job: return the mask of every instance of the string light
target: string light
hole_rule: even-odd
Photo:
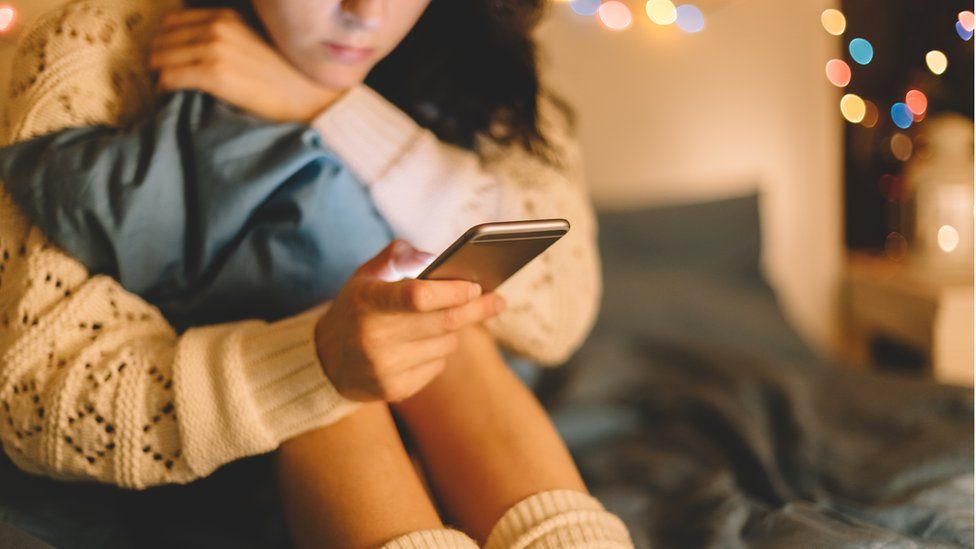
[[[955,24],[956,32],[963,40],[967,41],[972,38],[974,33],[973,30],[966,29],[961,21],[957,21]]]
[[[926,65],[933,74],[940,75],[946,71],[948,63],[946,55],[942,52],[938,50],[930,50],[925,57]]]
[[[632,16],[630,10],[624,3],[617,0],[610,0],[599,5],[599,16],[602,23],[608,28],[612,30],[622,30],[630,26],[632,22]]]
[[[949,253],[955,250],[959,243],[960,238],[957,230],[952,225],[942,225],[938,231],[937,238],[939,246],[944,252]]]
[[[864,119],[866,112],[866,107],[862,98],[855,94],[845,94],[840,101],[840,109],[842,114],[847,121],[853,123],[859,123]]]
[[[892,120],[896,126],[902,129],[906,129],[910,127],[913,121],[913,114],[905,103],[897,102],[892,105],[890,112]]]
[[[850,83],[851,77],[851,70],[848,64],[842,60],[837,59],[833,59],[828,61],[825,67],[826,76],[831,83],[838,87],[845,87]]]
[[[872,61],[874,53],[873,46],[866,39],[860,38],[853,38],[849,44],[849,52],[853,60],[859,64],[866,65]]]
[[[584,16],[591,16],[597,14],[600,8],[600,0],[572,0],[569,5],[573,11],[579,15]]]
[[[963,11],[958,14],[958,20],[961,25],[966,31],[970,32],[974,32],[974,12],[966,10],[968,11]]]
[[[862,125],[868,128],[873,128],[877,124],[879,117],[879,112],[877,106],[872,101],[866,100],[865,103],[865,114],[864,118],[861,122]]]
[[[677,18],[677,11],[674,4],[671,0],[647,0],[645,7],[646,13],[650,20],[656,24],[661,25],[668,25],[675,22]]]
[[[16,21],[17,13],[13,6],[7,5],[0,5],[0,35],[9,32],[13,27]]]
[[[834,9],[825,9],[821,15],[821,22],[823,27],[829,34],[837,36],[842,35],[846,27],[846,19],[841,11]]]
[[[907,92],[905,103],[911,112],[916,115],[923,115],[925,112],[928,104],[926,95],[921,91],[913,89]]]
[[[696,33],[700,31],[704,28],[704,18],[700,9],[692,4],[683,4],[676,7],[676,25],[682,30],[689,33]]]
[[[894,134],[891,138],[890,143],[890,148],[893,156],[898,160],[903,162],[908,160],[911,156],[913,151],[913,144],[910,138],[904,134],[899,132]]]

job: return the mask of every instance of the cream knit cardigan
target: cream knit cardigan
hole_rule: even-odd
[[[325,376],[314,347],[313,327],[328,303],[279,322],[251,320],[194,328],[178,336],[157,309],[105,276],[90,276],[82,265],[49,243],[38,229],[29,225],[9,197],[0,190],[0,434],[4,450],[21,469],[61,479],[97,481],[135,488],[192,481],[235,459],[274,450],[281,441],[335,421],[359,405],[341,396]],[[547,109],[550,139],[565,152],[565,169],[556,169],[516,149],[501,149],[482,141],[478,155],[444,144],[374,92],[363,86],[353,89],[312,124],[369,188],[378,208],[399,237],[437,253],[468,227],[482,221],[536,217],[566,217],[573,227],[569,234],[498,290],[510,302],[507,310],[486,324],[502,345],[515,352],[549,365],[563,361],[585,338],[595,317],[600,290],[595,221],[581,178],[577,147]],[[177,7],[175,0],[75,0],[38,21],[24,36],[16,56],[3,121],[4,144],[67,127],[94,124],[127,125],[153,107],[153,92],[146,66],[147,51],[161,13]]]

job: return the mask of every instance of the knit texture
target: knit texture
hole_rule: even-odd
[[[83,266],[46,241],[40,230],[30,227],[8,195],[0,191],[0,438],[7,453],[24,470],[64,479],[94,480],[132,487],[192,481],[235,459],[272,450],[283,440],[340,419],[359,405],[342,397],[325,377],[314,350],[313,327],[328,304],[274,324],[255,320],[190,329],[179,338],[157,309],[104,276],[89,277]],[[572,231],[501,287],[510,307],[486,324],[497,339],[512,351],[549,365],[561,362],[582,342],[595,318],[600,288],[594,217],[581,179],[578,150],[559,118],[546,115],[550,139],[566,156],[562,167],[551,166],[522,152],[482,141],[477,154],[444,144],[365,86],[353,89],[314,122],[326,142],[367,182],[378,208],[400,237],[437,252],[475,222],[530,217],[566,217],[572,225]],[[3,115],[4,143],[68,127],[95,124],[124,126],[153,106],[152,85],[145,58],[161,13],[177,4],[171,0],[74,0],[43,18],[26,32],[15,59],[14,75]]]
[[[395,538],[384,544],[381,549],[463,549],[478,548],[477,543],[463,532],[447,528],[415,531]]]
[[[278,322],[248,321],[191,329],[179,338],[157,309],[104,276],[89,277],[83,266],[50,244],[38,229],[30,227],[8,195],[0,191],[0,436],[5,451],[21,469],[65,480],[94,480],[133,488],[192,481],[235,459],[274,450],[280,442],[305,431],[332,423],[359,406],[341,396],[324,375],[313,343],[314,326],[329,304]],[[122,0],[77,0],[44,17],[26,33],[17,53],[4,119],[7,140],[18,140],[67,127],[100,123],[118,125],[133,119],[151,104],[151,87],[145,55],[161,11],[174,3]]]
[[[510,507],[493,527],[484,547],[488,549],[623,549],[632,548],[633,544],[625,525],[618,517],[606,511],[598,500],[587,494],[572,490],[551,490],[532,495]]]

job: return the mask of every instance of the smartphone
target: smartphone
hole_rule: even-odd
[[[417,278],[429,280],[464,280],[479,283],[485,293],[492,291],[567,233],[570,228],[569,222],[563,218],[527,220],[484,223],[470,228],[428,266]]]

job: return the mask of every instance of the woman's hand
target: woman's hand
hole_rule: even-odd
[[[299,71],[251,29],[235,11],[228,9],[192,9],[172,12],[165,16],[159,34],[154,38],[149,67],[159,72],[159,91],[173,91],[190,88],[207,92],[227,102],[261,117],[280,122],[308,122],[339,97],[341,90],[328,90]]]
[[[465,327],[478,323],[499,313],[505,305],[501,297],[492,293],[482,295],[479,285],[464,281],[438,281],[407,279],[391,282],[398,273],[422,267],[430,256],[417,251],[405,242],[397,240],[360,267],[346,283],[315,329],[318,355],[328,377],[341,394],[353,400],[369,400],[400,401],[416,393],[443,370],[447,357],[458,348],[458,332]]]

